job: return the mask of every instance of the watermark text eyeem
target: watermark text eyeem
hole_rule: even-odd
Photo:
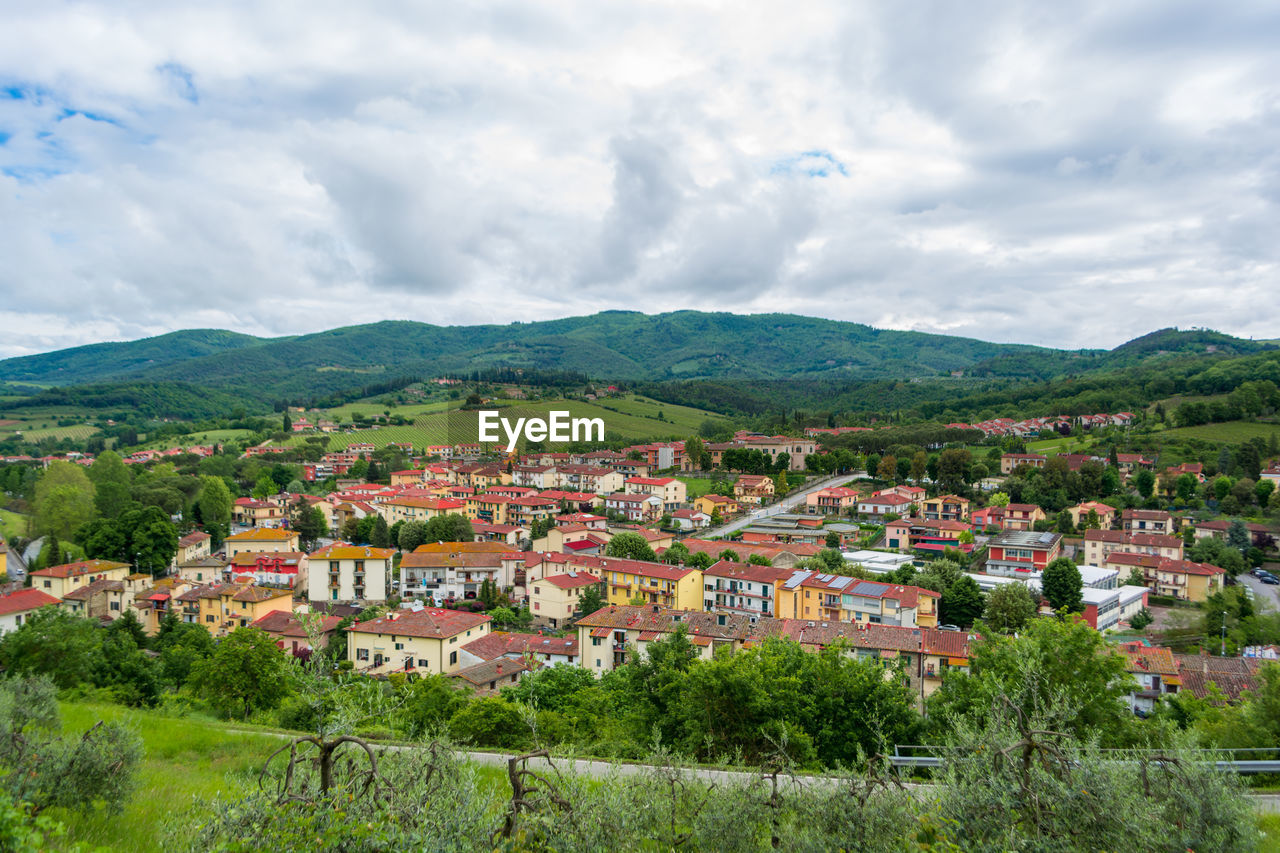
[[[499,428],[507,439],[505,450],[509,453],[514,451],[521,435],[528,441],[573,442],[604,441],[605,428],[603,418],[574,418],[569,411],[555,410],[550,411],[547,418],[529,417],[519,417],[513,422],[503,417],[495,410],[480,410],[478,437],[479,442],[500,442]]]

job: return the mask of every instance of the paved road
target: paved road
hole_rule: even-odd
[[[801,489],[788,495],[776,504],[749,513],[738,519],[698,533],[698,538],[725,537],[740,529],[767,517],[788,512],[804,502],[805,498],[811,493],[847,482],[860,476],[857,472],[832,476],[808,483]]]
[[[1253,591],[1255,602],[1269,601],[1272,608],[1280,610],[1280,585],[1270,585],[1264,584],[1258,579],[1247,573],[1243,573],[1237,577],[1238,582],[1246,586]]]

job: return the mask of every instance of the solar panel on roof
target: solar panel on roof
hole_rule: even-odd
[[[850,584],[854,579],[850,577],[840,577],[833,580],[830,585],[834,588],[838,589],[842,589]]]

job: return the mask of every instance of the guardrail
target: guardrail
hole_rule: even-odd
[[[1252,759],[1218,759],[1213,761],[1215,768],[1222,772],[1233,772],[1243,775],[1270,773],[1280,773],[1280,757]],[[942,756],[919,754],[901,754],[901,749],[911,750],[915,749],[937,751],[937,748],[918,746],[895,746],[895,754],[888,759],[893,767],[906,768],[937,769],[944,765],[945,760]],[[1275,757],[1280,751],[1270,748],[1243,748],[1227,750],[1198,750],[1192,751],[1212,755],[1248,753],[1268,753]],[[1153,763],[1159,763],[1162,752],[1151,752]]]

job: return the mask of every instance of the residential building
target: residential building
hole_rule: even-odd
[[[43,607],[56,606],[60,603],[58,599],[40,589],[19,587],[10,589],[0,595],[0,635],[17,629],[29,619],[31,615]]]
[[[703,571],[703,609],[709,612],[724,612],[752,617],[772,617],[777,615],[777,586],[791,576],[792,570],[725,560],[720,560]]]
[[[530,659],[541,665],[579,665],[579,642],[577,636],[563,637],[544,636],[540,633],[511,633],[499,631],[492,631],[487,635],[464,645],[460,648],[460,665],[467,667],[484,662],[504,658],[511,660]]]
[[[1028,453],[1004,453],[1001,457],[1001,474],[1006,476],[1012,474],[1017,468],[1025,466],[1033,468],[1043,468],[1047,462],[1048,457],[1042,454]]]
[[[857,510],[859,494],[857,490],[844,487],[834,487],[817,491],[806,496],[805,508],[807,513],[819,515],[843,515]]]
[[[374,619],[356,623],[348,629],[348,656],[357,671],[372,675],[385,675],[394,672],[432,674],[446,674],[458,671],[461,646],[490,633],[490,617],[486,615],[420,606],[416,608],[401,608]]]
[[[138,592],[150,586],[152,578],[149,574],[134,573],[122,579],[100,579],[67,593],[63,598],[62,607],[77,615],[106,622],[114,621],[131,607]]]
[[[666,637],[683,627],[689,640],[702,660],[710,660],[716,648],[725,647],[735,651],[741,649],[750,636],[751,622],[748,616],[725,613],[708,613],[687,609],[664,608],[659,603],[640,606],[610,605],[580,619],[576,625],[582,665],[598,676],[625,663],[629,652],[645,656],[649,643]]]
[[[307,554],[300,552],[241,552],[232,557],[226,571],[232,581],[237,582],[253,581],[255,584],[304,589],[307,579]]]
[[[154,636],[159,632],[162,620],[171,614],[181,620],[180,609],[174,598],[190,589],[195,585],[179,577],[167,577],[155,580],[151,586],[138,589],[133,597],[132,606],[147,635]]]
[[[488,696],[498,694],[502,688],[516,684],[525,673],[537,670],[541,665],[521,658],[511,659],[504,656],[493,660],[475,664],[450,673],[447,677],[470,688],[476,696]]]
[[[624,491],[626,477],[618,471],[599,465],[587,465],[574,464],[558,466],[558,488],[597,495]]]
[[[299,552],[299,533],[290,530],[271,527],[259,527],[228,536],[224,542],[224,550],[229,559],[240,553],[249,552]]]
[[[682,531],[689,531],[702,529],[711,525],[711,515],[696,509],[679,509],[670,513],[672,525]]]
[[[1002,529],[1008,531],[1033,531],[1036,523],[1047,520],[1047,516],[1042,508],[1037,505],[1020,503],[1011,503],[1003,508]]]
[[[483,492],[474,494],[465,501],[465,513],[471,520],[497,524],[509,524],[507,505],[515,498],[509,496]]]
[[[1160,697],[1178,692],[1182,680],[1179,669],[1170,650],[1166,648],[1145,646],[1135,643],[1121,647],[1128,658],[1127,670],[1137,683],[1137,688],[1127,698],[1134,713],[1144,717],[1153,712]]]
[[[857,500],[856,507],[858,514],[872,520],[881,520],[891,514],[900,517],[912,515],[911,508],[916,505],[911,499],[898,494],[875,493],[877,494]]]
[[[601,587],[601,578],[588,572],[571,570],[565,573],[547,575],[526,583],[531,614],[536,622],[548,625],[554,630],[566,625],[578,610],[582,595],[590,587]]]
[[[268,613],[253,622],[250,626],[263,631],[275,641],[278,647],[296,657],[306,657],[316,648],[325,648],[336,633],[341,617],[319,613],[311,615],[300,615],[285,611],[277,610]],[[313,648],[313,639],[309,631],[307,621],[315,635]]]
[[[179,564],[176,575],[183,580],[198,585],[224,581],[228,562],[220,557],[211,556],[200,560]]]
[[[734,496],[740,505],[758,505],[772,501],[775,491],[775,485],[772,478],[762,475],[743,474],[738,477],[734,484]]]
[[[1109,589],[1101,589],[1086,587],[1082,589],[1082,599],[1084,607],[1083,618],[1089,625],[1097,630],[1102,631],[1120,627],[1122,622],[1126,624],[1147,605],[1149,590],[1144,586],[1125,585],[1117,588]]]
[[[477,521],[472,521],[472,527],[478,541],[490,541],[503,543],[517,548],[522,541],[530,538],[531,534],[530,528],[519,525],[505,524],[495,524]]]
[[[1212,565],[1179,559],[1167,558],[1149,554],[1114,552],[1107,556],[1106,566],[1128,573],[1136,568],[1142,573],[1144,585],[1156,594],[1198,603],[1205,601],[1213,594],[1223,589],[1226,574],[1224,570]]]
[[[1062,535],[1057,533],[1021,531],[1005,531],[988,543],[988,555],[985,569],[987,573],[1000,576],[1016,576],[1021,573],[1043,572],[1047,565],[1061,555]]]
[[[702,571],[691,567],[673,566],[661,563],[615,558],[585,558],[581,559],[599,563],[594,567],[605,584],[606,598],[611,604],[624,605],[638,598],[650,603],[675,608],[700,609],[702,605]]]
[[[691,501],[694,508],[711,516],[718,510],[722,518],[727,518],[738,513],[740,509],[738,502],[735,498],[716,494],[706,494]]]
[[[559,505],[556,501],[540,496],[529,496],[512,499],[506,504],[508,522],[528,527],[532,527],[534,523],[551,518],[559,513]]]
[[[1121,514],[1121,530],[1132,533],[1152,533],[1166,535],[1171,535],[1175,533],[1175,527],[1174,520],[1170,513],[1160,510],[1150,510],[1127,508]]]
[[[643,494],[628,494],[614,493],[606,497],[605,504],[606,510],[622,514],[629,521],[637,523],[647,523],[657,520],[663,513],[664,508],[661,498],[653,495]]]
[[[1210,521],[1196,522],[1194,526],[1194,537],[1198,539],[1211,536],[1225,541],[1232,522],[1224,519]],[[1252,544],[1265,550],[1273,544],[1275,534],[1265,525],[1252,522],[1245,522],[1245,527],[1250,536]]]
[[[945,520],[927,520],[913,517],[896,520],[885,525],[885,537],[886,547],[905,552],[919,551],[934,554],[939,554],[949,548],[956,548],[965,552],[972,551],[973,545],[959,541],[963,535],[972,531],[968,522]]]
[[[30,573],[31,587],[37,589],[60,600],[64,598],[68,593],[97,581],[108,580],[123,581],[130,573],[131,568],[129,564],[105,560],[88,560],[39,569]]]
[[[1091,512],[1097,517],[1099,529],[1111,529],[1114,525],[1116,518],[1116,509],[1104,503],[1093,501],[1088,501],[1064,510],[1070,515],[1074,527],[1081,528],[1087,523]]]
[[[386,602],[395,549],[335,543],[310,554],[308,559],[307,582],[308,599],[313,602],[331,601],[354,602]]]
[[[430,598],[437,602],[475,598],[485,580],[491,581],[502,591],[514,585],[515,569],[524,559],[524,553],[502,542],[443,542],[423,544],[411,553],[403,555],[400,568],[400,594],[406,598]]]
[[[398,522],[417,521],[426,521],[432,518],[449,514],[465,514],[468,504],[458,500],[440,497],[406,497],[402,496],[388,499],[379,504],[378,509],[390,526]]]
[[[284,519],[284,511],[281,506],[273,502],[249,498],[238,498],[233,502],[232,513],[232,521],[239,525],[268,527],[280,525]]]
[[[211,546],[212,538],[209,534],[202,531],[193,531],[180,538],[175,556],[170,567],[175,567],[181,564],[208,558],[211,554]]]
[[[949,494],[931,498],[926,498],[919,502],[921,513],[926,520],[968,521],[970,501],[965,498]]]
[[[240,627],[246,627],[266,614],[276,610],[293,612],[292,592],[286,589],[260,587],[250,583],[240,584],[226,583],[195,587],[176,596],[174,600],[182,621],[200,625],[216,638],[224,636]]]
[[[664,511],[668,513],[680,508],[685,504],[687,493],[687,485],[679,479],[668,477],[631,477],[624,480],[624,492],[630,494],[642,494],[653,495],[661,499]]]
[[[1084,541],[1085,549],[1085,562],[1094,565],[1105,565],[1112,553],[1124,553],[1147,554],[1167,559],[1183,559],[1183,540],[1176,536],[1118,531],[1089,529],[1085,531]]]

